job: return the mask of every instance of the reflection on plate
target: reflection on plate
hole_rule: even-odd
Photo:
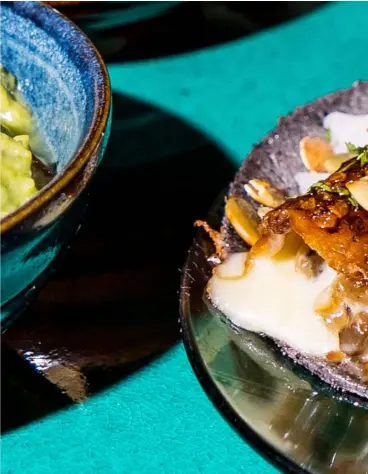
[[[275,464],[288,472],[322,474],[368,474],[368,402],[356,396],[335,390],[283,355],[273,342],[256,334],[235,328],[204,299],[205,286],[212,271],[208,258],[213,252],[212,243],[204,232],[200,231],[189,253],[183,276],[181,291],[181,318],[184,342],[193,367],[204,388],[213,402],[225,416],[251,444]],[[324,106],[327,113],[333,108],[345,110],[347,97],[353,97],[351,92],[336,94],[324,102],[318,101],[318,106],[309,105],[305,110],[305,119],[301,125],[303,135],[306,130],[306,123],[313,123],[312,130],[316,131],[321,126]],[[262,154],[262,148],[266,150],[270,142],[269,135],[250,155],[246,161],[247,171],[260,165],[262,157],[266,162],[270,154]],[[219,228],[223,217],[223,194],[206,220],[212,227]],[[291,158],[298,143],[297,139],[287,144],[288,149],[279,165],[287,164],[287,155]],[[299,108],[298,117],[304,116]],[[286,126],[283,119],[281,126]]]

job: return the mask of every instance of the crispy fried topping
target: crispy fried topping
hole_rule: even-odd
[[[215,230],[211,228],[207,222],[199,220],[195,221],[194,226],[199,227],[201,227],[206,231],[213,242],[215,246],[216,251],[216,255],[221,259],[225,258],[224,242],[221,236],[221,232]]]
[[[305,195],[290,199],[278,208],[266,214],[260,226],[261,233],[267,236],[271,233],[282,234],[287,233],[292,229],[301,236],[308,246],[315,251],[336,271],[344,273],[347,277],[359,281],[363,286],[368,286],[368,212],[359,203],[350,192],[348,188],[350,184],[368,176],[368,163],[356,157],[343,164],[338,171],[334,173],[325,180],[315,184]]]

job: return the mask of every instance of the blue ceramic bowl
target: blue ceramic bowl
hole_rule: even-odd
[[[3,2],[1,6],[1,64],[17,77],[22,93],[31,108],[51,155],[56,164],[56,176],[32,199],[23,206],[3,219],[1,223],[1,314],[2,330],[6,327],[11,319],[25,307],[30,297],[46,278],[47,272],[55,258],[68,243],[79,227],[86,203],[88,185],[103,155],[108,140],[111,118],[111,98],[109,78],[104,64],[98,52],[85,35],[70,21],[51,8],[36,2]]]

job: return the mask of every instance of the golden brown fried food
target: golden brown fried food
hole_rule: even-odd
[[[213,242],[215,246],[216,251],[216,255],[220,258],[224,258],[225,256],[224,242],[221,236],[221,232],[215,230],[211,228],[211,226],[206,222],[201,220],[197,220],[194,224],[195,227],[201,227],[206,231]]]
[[[368,212],[355,199],[346,186],[368,176],[368,149],[360,149],[360,155],[352,159],[342,165],[339,170],[331,175],[325,180],[315,184],[306,195],[290,199],[278,208],[267,213],[262,222],[260,228],[262,234],[268,235],[272,233],[281,234],[288,233],[291,229],[301,236],[308,246],[319,254],[333,269],[344,274],[349,278],[358,281],[361,285],[368,286]]]

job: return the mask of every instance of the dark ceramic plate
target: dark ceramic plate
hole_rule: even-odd
[[[205,233],[200,230],[190,251],[184,271],[181,290],[181,318],[184,342],[191,362],[198,377],[209,396],[222,413],[250,443],[276,465],[287,472],[322,474],[368,474],[368,403],[358,396],[334,389],[284,355],[273,342],[247,331],[234,329],[230,324],[207,304],[203,297],[206,284],[211,271],[207,258],[213,250],[212,245]],[[368,113],[368,82],[358,82],[350,89],[327,96],[309,105],[299,108],[290,116],[280,120],[277,128],[255,147],[243,164],[230,188],[230,194],[243,194],[242,184],[252,178],[268,178],[275,184],[295,193],[297,188],[294,178],[296,172],[304,170],[298,152],[299,139],[308,134],[323,136],[322,120],[325,114],[337,110],[358,114]],[[218,228],[223,220],[223,194],[207,218],[210,224]],[[228,228],[225,233],[227,242],[233,249],[238,249],[242,244]]]

